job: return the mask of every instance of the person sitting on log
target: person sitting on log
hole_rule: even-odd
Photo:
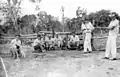
[[[46,44],[47,50],[54,50],[55,48],[54,46],[55,44],[54,40],[55,42],[54,38],[51,38],[53,37],[49,35],[48,37],[49,38],[45,40]]]
[[[59,37],[57,33],[56,35],[55,40],[55,44],[59,49],[61,46],[62,42],[62,38],[60,36]]]
[[[63,39],[62,41],[62,45],[61,49],[66,49],[67,48],[68,50],[68,42],[70,39],[67,33],[66,35]]]
[[[35,52],[43,52],[44,46],[43,39],[42,41],[42,37],[39,33],[37,36],[37,39],[35,39],[32,45],[34,48]]]
[[[79,37],[74,33],[73,32],[70,38],[70,41],[68,43],[68,48],[73,48],[71,47],[76,48],[79,46]]]
[[[25,55],[23,51],[21,51],[21,44],[20,35],[18,33],[15,38],[15,39],[12,40],[10,44],[11,45],[10,50],[11,54],[12,52],[12,57],[16,59],[17,59],[23,56],[25,57]]]

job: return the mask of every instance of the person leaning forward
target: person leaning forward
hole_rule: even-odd
[[[32,45],[36,53],[37,52],[42,52],[44,47],[44,44],[42,38],[40,34],[38,34],[37,37],[37,39],[35,39]]]
[[[12,40],[10,44],[11,45],[10,50],[11,54],[12,52],[12,58],[13,56],[16,60],[17,59],[22,56],[26,56],[25,55],[21,50],[21,44],[20,35],[18,33],[15,38],[15,39]]]

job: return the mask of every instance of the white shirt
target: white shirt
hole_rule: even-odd
[[[109,25],[109,28],[116,27],[114,29],[109,31],[109,35],[117,35],[119,32],[119,22],[116,18],[115,20],[111,21]]]
[[[38,44],[43,44],[43,40],[41,39],[42,40],[36,39],[35,39],[32,45],[32,46],[36,46]]]
[[[79,38],[76,34],[75,37],[71,36],[70,39],[70,41],[79,41]]]
[[[55,37],[55,41],[62,41],[62,38],[60,37],[56,38]]]
[[[84,30],[83,33],[91,33],[92,31],[93,29],[94,31],[94,28],[92,24],[90,23],[92,22],[89,22],[85,24],[82,23],[81,29]]]
[[[13,39],[11,42],[11,46],[16,48],[16,45],[21,46],[21,41],[19,40]]]

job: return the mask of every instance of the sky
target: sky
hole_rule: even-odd
[[[42,0],[41,3],[35,4],[36,3],[32,3],[27,0],[23,0],[21,7],[22,7],[22,11],[23,15],[28,14],[33,14],[37,13],[35,10],[36,5],[39,5],[40,6],[40,10],[42,11],[46,11],[47,13],[57,17],[61,18],[62,15],[60,10],[61,6],[64,6],[65,10],[65,17],[67,17],[71,18],[76,16],[76,10],[79,5],[81,8],[86,8],[87,10],[88,15],[89,13],[98,11],[102,9],[104,9],[114,11],[118,13],[119,15],[120,13],[120,1],[118,0]]]

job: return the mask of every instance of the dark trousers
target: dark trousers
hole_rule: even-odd
[[[34,50],[37,52],[42,52],[42,46],[38,44],[39,45],[34,46]]]

